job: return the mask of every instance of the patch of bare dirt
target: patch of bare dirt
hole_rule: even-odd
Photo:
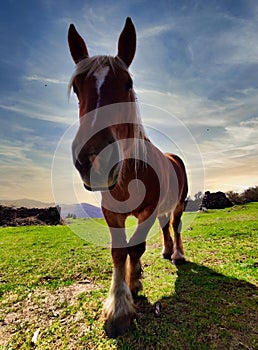
[[[39,328],[41,330],[51,325],[55,319],[61,317],[64,309],[77,303],[79,296],[83,293],[88,292],[94,289],[98,289],[99,288],[88,281],[81,281],[67,287],[61,287],[55,291],[51,291],[45,288],[39,288],[29,294],[27,298],[21,301],[17,301],[18,295],[10,292],[5,299],[4,305],[0,305],[0,346],[4,346],[10,341],[17,331],[22,330],[26,330],[34,332]],[[74,322],[79,322],[84,319],[84,315],[82,311],[78,311],[74,317]],[[66,320],[61,318],[60,322],[66,322]],[[5,307],[7,304],[12,306]]]

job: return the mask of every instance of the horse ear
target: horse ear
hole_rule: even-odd
[[[88,57],[88,51],[85,43],[83,39],[78,33],[76,30],[75,26],[72,24],[71,24],[68,31],[68,42],[70,50],[71,55],[73,59],[76,64],[81,60]]]
[[[129,67],[134,57],[136,49],[136,31],[133,23],[130,17],[127,17],[125,25],[120,35],[118,42],[118,52],[117,56],[123,60],[125,64]]]

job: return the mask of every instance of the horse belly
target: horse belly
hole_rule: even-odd
[[[160,176],[160,197],[158,207],[158,216],[173,212],[178,202],[179,198],[179,186],[177,176],[173,167],[172,169],[170,163],[167,167],[163,167],[164,170]]]
[[[159,198],[157,201],[157,214],[158,216],[166,214],[172,212],[175,208],[178,202],[179,198],[179,185],[177,176],[175,168],[173,164],[169,158],[156,147],[150,143],[148,146],[148,163],[155,172],[155,177],[157,180],[154,186],[154,181],[151,182],[150,187],[150,194],[155,192],[158,197],[159,194]],[[159,191],[155,191],[155,186],[159,186]],[[152,178],[149,175],[148,178]]]
[[[165,197],[160,199],[160,202],[158,208],[158,216],[164,215],[173,212],[177,204],[178,200],[177,195],[175,197],[173,193],[169,192]]]

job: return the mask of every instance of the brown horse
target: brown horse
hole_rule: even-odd
[[[113,275],[109,295],[104,306],[106,321],[105,326],[107,333],[110,337],[115,337],[125,332],[129,327],[136,314],[133,298],[142,287],[140,280],[142,270],[140,259],[145,250],[147,235],[156,218],[158,218],[164,237],[163,257],[169,259],[176,263],[181,263],[185,261],[180,233],[181,216],[184,209],[184,203],[187,193],[187,179],[184,164],[178,156],[171,154],[164,154],[152,144],[145,134],[141,121],[131,78],[128,69],[134,57],[136,48],[136,31],[131,19],[127,18],[125,25],[120,35],[118,43],[118,53],[116,57],[104,56],[89,57],[87,46],[72,24],[69,29],[68,39],[71,55],[76,65],[75,72],[71,79],[70,86],[77,95],[79,102],[80,125],[72,146],[74,164],[79,172],[86,189],[92,191],[101,191],[102,199],[102,208],[105,218],[110,230],[112,245]],[[127,241],[125,226],[126,218],[130,215],[135,216],[138,220],[137,228],[131,238]],[[174,243],[170,235],[171,224],[174,232]]]

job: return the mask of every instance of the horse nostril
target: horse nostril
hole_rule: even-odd
[[[100,162],[99,157],[95,154],[93,154],[89,156],[89,160],[92,166],[96,173],[100,174]]]
[[[91,163],[88,158],[84,157],[84,159],[80,159],[79,156],[75,161],[74,166],[75,164],[76,169],[80,172],[82,171],[86,171],[90,169],[91,165]]]

